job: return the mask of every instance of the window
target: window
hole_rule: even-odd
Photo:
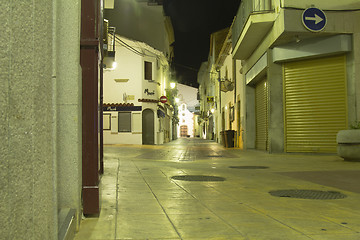
[[[131,132],[131,112],[119,112],[118,115],[118,132]]]
[[[109,113],[104,113],[103,116],[103,130],[111,130],[111,114]]]
[[[145,80],[153,80],[152,77],[152,62],[149,62],[145,61],[144,64],[144,74]]]

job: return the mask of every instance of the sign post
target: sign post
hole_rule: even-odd
[[[325,13],[321,10],[317,8],[308,8],[303,12],[302,17],[302,22],[306,29],[313,32],[317,32],[321,31],[325,28],[327,21]]]
[[[168,100],[166,96],[161,96],[160,99],[161,104],[162,103],[166,103]]]

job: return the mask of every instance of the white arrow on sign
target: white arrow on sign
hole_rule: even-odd
[[[305,17],[305,20],[314,21],[315,21],[315,23],[316,25],[321,22],[325,20],[319,16],[318,16],[316,13],[314,17]]]

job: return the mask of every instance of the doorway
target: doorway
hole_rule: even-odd
[[[183,125],[181,126],[180,127],[180,137],[187,137],[188,135],[188,126],[187,125]]]
[[[150,109],[145,109],[142,114],[142,143],[145,145],[154,145],[155,143],[155,142],[154,135],[155,137],[154,130],[154,111]]]

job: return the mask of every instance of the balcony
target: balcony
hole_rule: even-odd
[[[275,11],[275,0],[243,0],[240,5],[233,27],[232,31],[233,55],[236,59],[244,60],[248,58],[256,48],[272,27],[274,23],[276,16]]]

